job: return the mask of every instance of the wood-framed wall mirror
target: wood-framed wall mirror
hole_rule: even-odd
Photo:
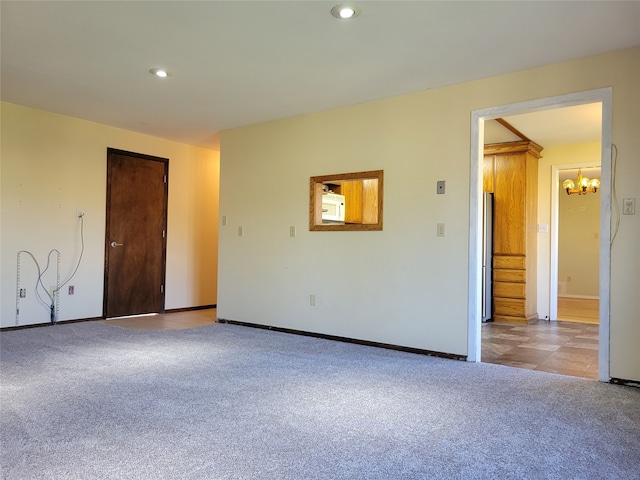
[[[316,176],[310,178],[310,208],[309,227],[310,231],[374,231],[383,229],[383,170]]]

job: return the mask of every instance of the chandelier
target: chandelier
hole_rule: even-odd
[[[585,195],[588,193],[596,193],[600,185],[600,180],[596,178],[592,179],[587,178],[582,176],[580,169],[578,172],[577,181],[569,179],[563,181],[563,189],[565,189],[568,195],[574,194]]]

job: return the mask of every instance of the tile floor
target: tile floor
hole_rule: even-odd
[[[482,325],[482,362],[594,379],[598,379],[598,325],[564,321],[550,322],[541,320],[536,323],[529,325],[486,323]]]

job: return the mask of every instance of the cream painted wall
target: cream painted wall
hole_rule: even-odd
[[[47,253],[54,248],[61,252],[61,276],[63,280],[71,274],[80,253],[80,222],[75,218],[77,208],[85,212],[84,222],[85,252],[77,274],[71,282],[75,287],[75,295],[69,296],[64,288],[60,297],[59,320],[90,318],[102,316],[106,185],[106,147],[169,158],[169,190],[166,289],[165,308],[170,309],[215,304],[217,300],[217,228],[219,173],[219,152],[185,145],[77,119],[6,103],[1,103],[1,167],[2,171],[1,210],[1,326],[15,326],[17,255],[18,250],[27,250],[33,253],[43,268],[47,261]],[[21,256],[21,285],[28,287],[27,298],[20,300],[20,325],[48,322],[48,313],[36,300],[33,287],[37,278],[35,266],[29,257]],[[51,269],[44,281],[46,288],[55,284],[55,276]]]
[[[574,165],[583,162],[600,162],[601,146],[599,142],[581,144],[554,146],[544,148],[538,167],[538,224],[550,226],[548,233],[538,233],[538,310],[540,318],[548,318],[550,314],[550,290],[551,234],[553,227],[551,209],[551,188],[556,188],[552,183],[552,166],[567,165]],[[589,276],[591,283],[589,288],[591,292],[595,285],[596,297],[598,288],[598,269],[596,268],[593,277]],[[594,232],[599,232],[599,210],[595,221]],[[558,197],[559,201],[569,198],[563,190]],[[591,242],[598,253],[598,240]],[[600,195],[596,193],[597,203],[600,199]],[[571,280],[578,280],[573,274]],[[575,294],[588,295],[585,293],[573,293]],[[574,251],[568,248],[569,253]],[[563,273],[565,278],[568,273]]]
[[[573,296],[599,297],[599,246],[600,214],[600,197],[599,192],[587,195],[574,195],[568,196],[560,186],[558,221],[558,282],[565,282],[566,290],[558,293]]]
[[[640,49],[637,48],[414,94],[226,131],[221,134],[221,215],[227,215],[228,225],[220,228],[218,314],[221,318],[369,340],[450,353],[467,354],[470,116],[472,110],[609,86],[613,87],[613,138],[621,152],[618,168],[618,198],[640,196],[640,189],[631,179],[639,176],[640,111]],[[384,230],[380,232],[308,232],[308,188],[310,176],[383,168],[385,172]],[[636,313],[640,308],[640,267],[638,215],[624,219],[612,251],[611,376],[640,380],[640,328]],[[436,195],[436,181],[446,180],[446,195]],[[436,237],[436,223],[446,223],[446,237]],[[309,294],[316,294],[317,306],[309,306]],[[289,236],[289,226],[297,226],[297,237]],[[245,236],[237,236],[237,226],[244,226]]]

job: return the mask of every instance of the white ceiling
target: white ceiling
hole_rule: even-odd
[[[1,100],[200,146],[217,148],[218,134],[221,130],[424,90],[640,45],[640,2],[586,1],[360,1],[361,16],[348,22],[329,15],[335,1],[0,1],[1,26]],[[172,74],[167,80],[151,76],[148,69],[163,66]],[[527,125],[522,130],[533,140],[544,143]]]
[[[503,119],[529,139],[546,148],[552,146],[602,141],[601,139],[602,107],[600,103],[594,103],[532,113],[510,116]],[[487,121],[485,125],[485,144],[498,143],[521,140],[521,138],[506,129],[495,121]]]

